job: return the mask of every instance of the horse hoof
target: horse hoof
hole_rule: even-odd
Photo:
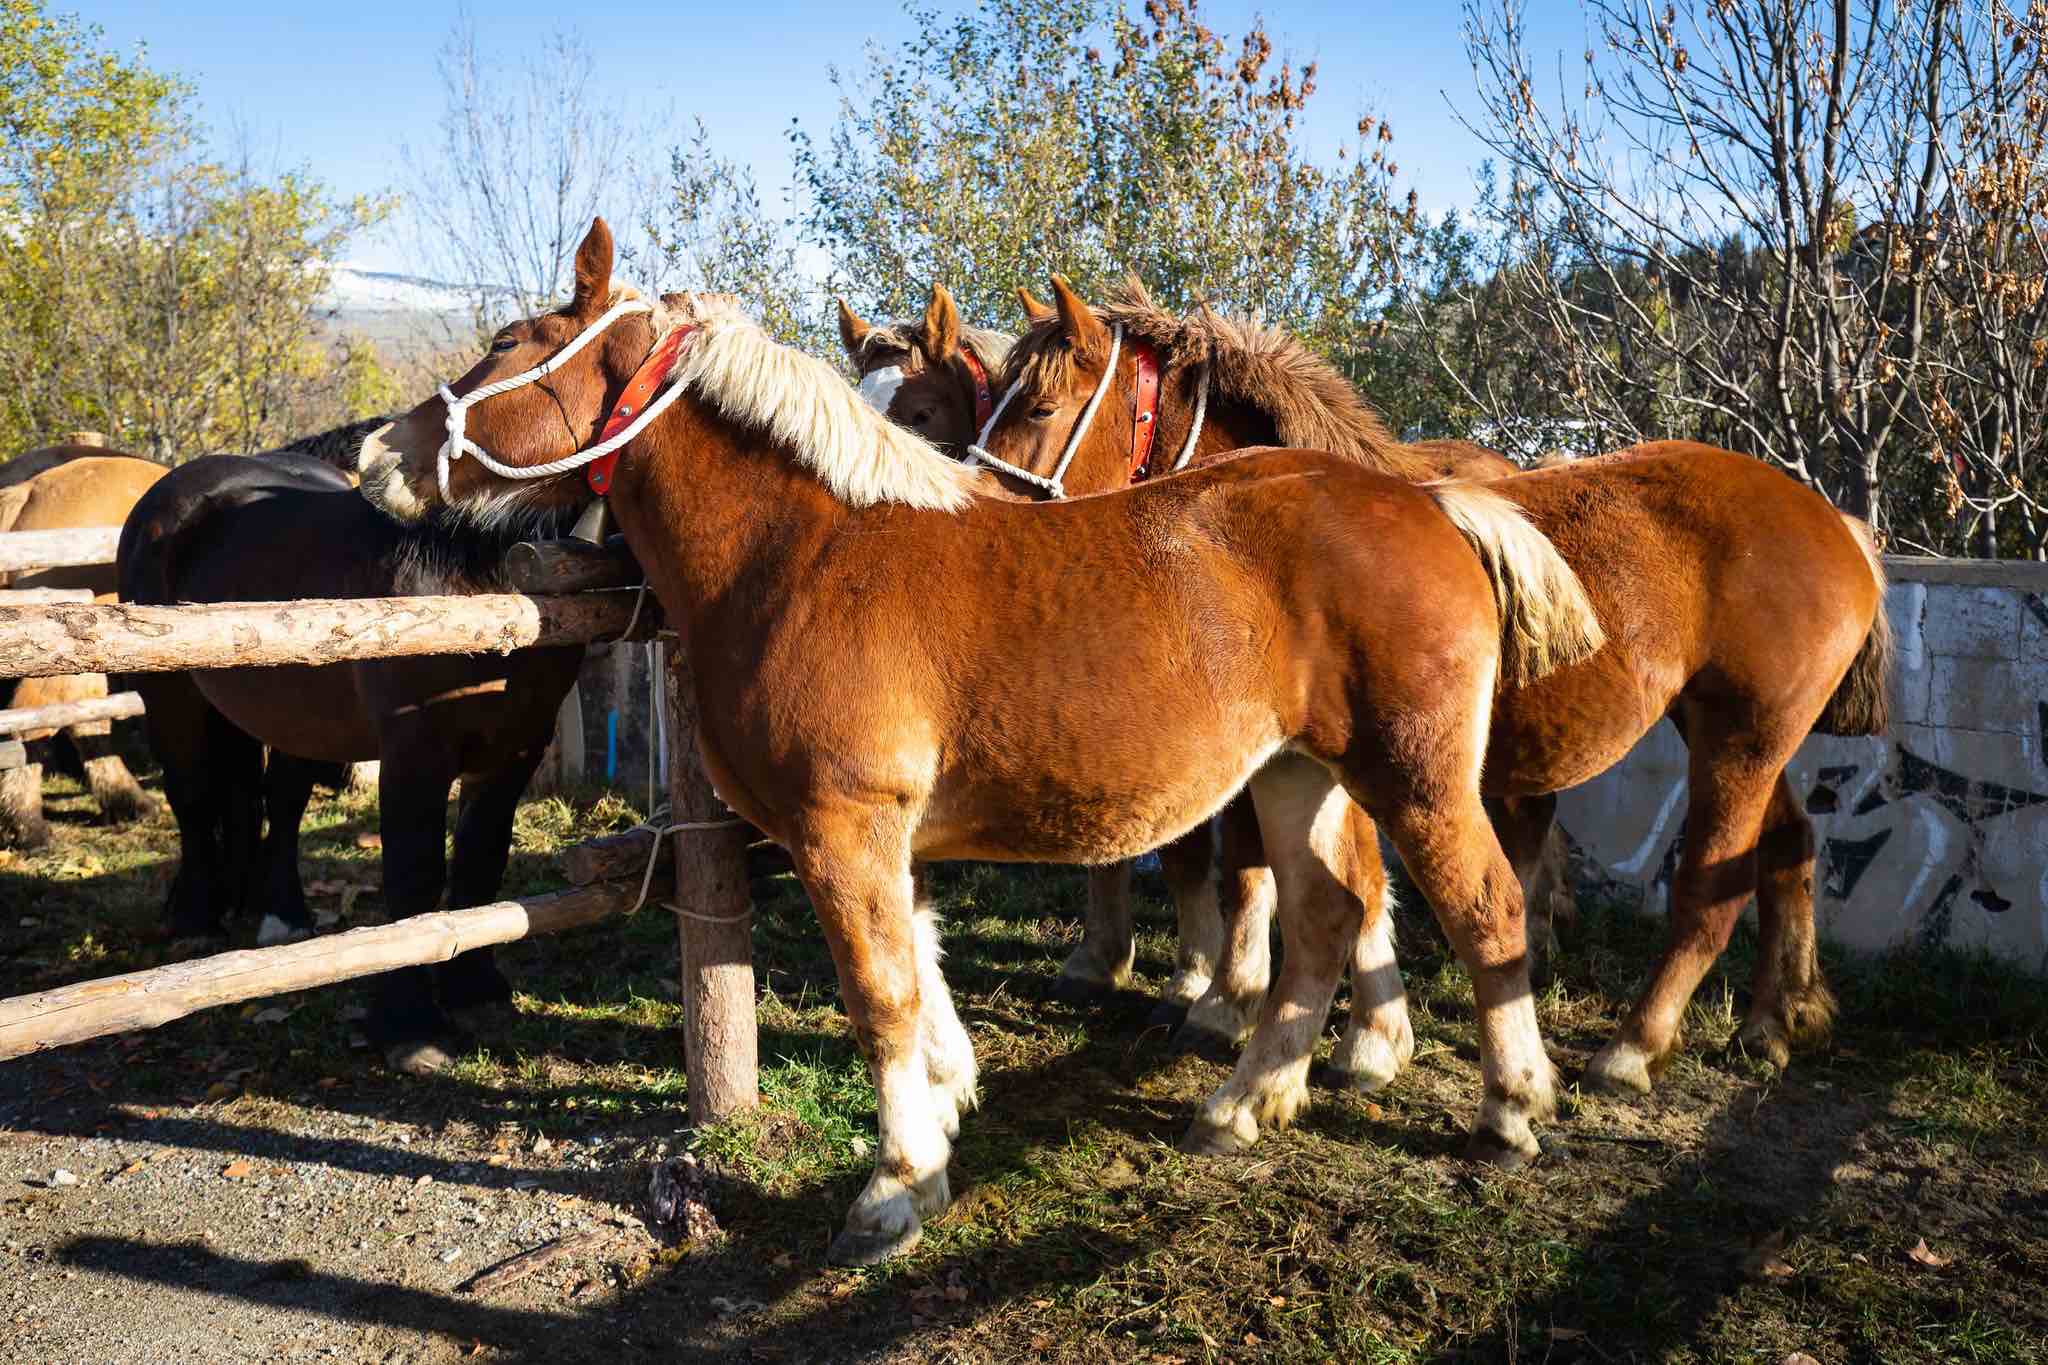
[[[1213,1157],[1238,1155],[1250,1149],[1254,1140],[1247,1140],[1230,1127],[1204,1119],[1197,1118],[1179,1144],[1180,1151],[1191,1156]]]
[[[1739,1040],[1743,1048],[1751,1055],[1762,1059],[1781,1072],[1788,1068],[1791,1058],[1790,1047],[1781,1028],[1753,1023],[1742,1031]]]
[[[451,1067],[455,1059],[437,1044],[430,1041],[415,1040],[393,1044],[384,1051],[387,1067],[403,1074],[422,1077],[434,1075]]]
[[[256,937],[256,946],[265,947],[302,941],[313,936],[313,930],[310,924],[294,923],[273,913],[266,913],[260,922]]]
[[[1110,1000],[1114,994],[1114,988],[1105,984],[1089,981],[1076,977],[1062,975],[1056,980],[1052,990],[1052,998],[1061,1003],[1077,1007],[1097,1007]]]
[[[1581,1083],[1589,1090],[1611,1094],[1649,1094],[1652,1088],[1652,1078],[1648,1059],[1640,1050],[1631,1045],[1616,1041],[1610,1043],[1596,1054],[1585,1070]]]
[[[845,1229],[835,1237],[828,1251],[828,1262],[837,1266],[860,1267],[875,1265],[910,1252],[922,1241],[922,1225],[912,1224],[909,1228],[894,1234],[857,1232],[851,1228]]]
[[[1146,1031],[1160,1031],[1169,1041],[1178,1035],[1188,1016],[1189,1004],[1162,1000],[1151,1011],[1146,1021]]]
[[[1525,1168],[1535,1160],[1539,1150],[1526,1149],[1512,1143],[1499,1134],[1480,1129],[1471,1135],[1464,1150],[1466,1159],[1505,1171],[1516,1171]]]

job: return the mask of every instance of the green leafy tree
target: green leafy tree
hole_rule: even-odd
[[[276,444],[326,416],[321,384],[332,360],[314,339],[314,312],[326,281],[322,263],[380,210],[371,203],[335,204],[318,184],[296,174],[268,179],[200,157],[184,84],[100,47],[100,32],[73,19],[51,17],[33,0],[0,0],[0,180],[0,366],[12,381],[0,395],[0,449],[18,448],[75,427],[101,429],[116,446],[170,461],[211,450],[253,450]]]
[[[1340,359],[1369,385],[1374,375],[1378,316],[1399,280],[1416,225],[1412,200],[1396,195],[1391,129],[1373,117],[1358,122],[1358,141],[1325,165],[1304,153],[1298,118],[1315,91],[1315,68],[1278,59],[1262,26],[1234,45],[1203,23],[1193,0],[1150,0],[1141,18],[1100,0],[996,0],[955,15],[916,10],[920,32],[895,53],[877,51],[864,78],[833,74],[842,97],[836,125],[822,140],[794,134],[802,234],[828,258],[833,283],[870,311],[898,316],[920,303],[931,280],[947,282],[971,317],[997,323],[1015,317],[1014,288],[1060,271],[1091,292],[1135,272],[1163,303],[1181,307],[1203,299],[1233,313],[1283,323]]]

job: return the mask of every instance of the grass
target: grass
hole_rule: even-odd
[[[1198,1099],[1223,1079],[1227,1059],[1170,1053],[1142,1028],[1149,1001],[1134,994],[1093,1010],[1052,1002],[1053,972],[1077,933],[1084,882],[1069,870],[967,866],[939,873],[950,979],[982,1064],[985,1107],[967,1120],[952,1166],[956,1204],[906,1260],[865,1273],[822,1269],[822,1249],[872,1161],[874,1096],[837,1007],[834,975],[800,890],[788,877],[756,884],[763,1108],[686,1139],[721,1176],[716,1208],[728,1234],[619,1290],[638,1312],[656,1314],[688,1284],[766,1305],[722,1330],[724,1346],[774,1360],[866,1355],[965,1360],[1752,1360],[2025,1362],[2048,1356],[2048,990],[1985,958],[1915,953],[1827,962],[1843,1007],[1832,1047],[1799,1055],[1785,1076],[1731,1048],[1751,963],[1745,929],[1687,1015],[1688,1048],[1647,1101],[1567,1094],[1543,1163],[1517,1176],[1472,1169],[1454,1155],[1478,1097],[1470,987],[1425,922],[1407,919],[1402,940],[1419,1047],[1413,1069],[1375,1098],[1320,1090],[1305,1122],[1236,1160],[1195,1161],[1174,1149]],[[401,1084],[351,1044],[347,988],[291,996],[286,1020],[259,1026],[255,1008],[217,1010],[150,1033],[89,1044],[20,1068],[40,1097],[84,1086],[135,1102],[199,1101],[224,1082],[243,1095],[352,1104],[411,1123],[556,1137],[580,1134],[675,1142],[682,1100],[672,923],[646,913],[567,937],[516,944],[504,957],[521,990],[516,1015],[444,1077]],[[167,961],[153,925],[177,849],[168,820],[120,831],[88,825],[84,797],[68,787],[53,804],[58,841],[38,856],[0,855],[0,955],[13,993]],[[1591,896],[1539,1004],[1546,1037],[1569,1083],[1644,982],[1659,941],[1655,923]],[[316,908],[377,918],[373,801],[347,796],[315,804],[305,845]],[[508,892],[548,888],[554,848],[634,818],[617,797],[595,793],[523,808]],[[1141,882],[1145,985],[1156,989],[1172,960],[1158,887]],[[1920,1239],[1950,1263],[1929,1267],[1909,1254]]]

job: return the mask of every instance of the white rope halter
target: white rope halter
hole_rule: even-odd
[[[547,360],[522,373],[486,384],[458,398],[444,383],[437,390],[446,407],[447,439],[437,453],[437,482],[442,501],[449,501],[449,471],[451,464],[469,454],[494,475],[510,480],[530,480],[552,477],[584,467],[628,443],[681,394],[682,385],[672,382],[625,428],[609,439],[548,463],[526,466],[504,465],[465,436],[467,409],[485,399],[534,383],[550,375],[617,320],[630,314],[654,312],[652,304],[636,298],[619,302]],[[657,336],[656,347],[666,338]]]
[[[1102,376],[1074,426],[1051,476],[1041,476],[994,456],[984,445],[1003,413],[1024,383],[1022,376],[1006,390],[972,445],[967,447],[964,463],[969,466],[987,465],[1047,492],[1055,501],[1067,498],[1063,479],[1115,375],[1124,333],[1123,324],[1113,324],[1108,359]],[[1183,469],[1192,457],[1205,421],[1209,384],[1209,368],[1205,363],[1199,370],[1197,405],[1192,426],[1171,469],[1174,473]]]

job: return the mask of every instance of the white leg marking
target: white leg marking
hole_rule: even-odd
[[[1414,1039],[1394,945],[1393,894],[1388,886],[1372,921],[1359,937],[1352,960],[1352,1001],[1350,1022],[1332,1057],[1333,1070],[1353,1088],[1369,1093],[1383,1088],[1394,1080],[1413,1057]]]
[[[976,1061],[971,1040],[959,1019],[942,972],[941,923],[933,910],[921,904],[915,912],[914,923],[920,1003],[919,1041],[941,1128],[948,1139],[957,1137],[961,1118],[978,1103]]]

